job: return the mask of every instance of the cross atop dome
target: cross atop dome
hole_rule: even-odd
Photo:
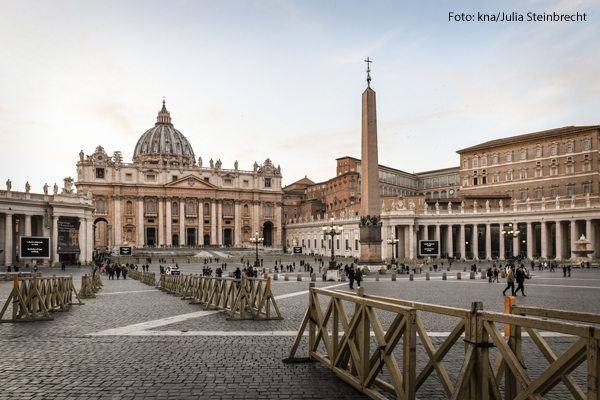
[[[165,102],[166,103],[164,96],[163,98],[163,105],[161,110],[160,110],[158,114],[156,126],[160,125],[158,124],[163,124],[172,125],[170,114],[170,113],[166,108]]]

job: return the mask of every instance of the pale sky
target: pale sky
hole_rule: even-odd
[[[266,158],[281,166],[285,185],[307,176],[317,183],[335,175],[335,158],[347,155],[360,158],[361,94],[366,87],[365,58],[371,57],[372,85],[377,95],[380,164],[412,172],[459,166],[457,150],[493,139],[572,125],[600,125],[600,1],[288,1],[214,1],[0,0],[0,188],[9,177],[15,190],[23,191],[27,180],[38,194],[46,181],[50,186],[68,176],[75,178],[79,150],[90,155],[99,144],[111,155],[118,149],[129,163],[138,138],[154,125],[164,95],[176,129],[183,133],[206,165],[210,158],[223,160],[223,168],[232,168],[237,159],[240,169],[251,170],[254,162],[263,163]],[[448,13],[519,13],[526,19],[528,13],[587,13],[587,22],[448,22]]]

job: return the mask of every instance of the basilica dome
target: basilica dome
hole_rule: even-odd
[[[146,131],[139,139],[135,147],[133,157],[137,158],[144,155],[162,155],[181,156],[185,159],[194,160],[194,153],[192,147],[184,135],[172,126],[170,114],[165,105],[165,101],[163,101],[163,105],[158,114],[157,121],[154,127]]]

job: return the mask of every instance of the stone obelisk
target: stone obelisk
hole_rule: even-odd
[[[359,265],[369,269],[380,269],[384,264],[381,257],[382,244],[380,215],[379,174],[377,134],[376,99],[375,91],[370,86],[370,61],[367,57],[367,80],[368,86],[362,95],[362,132],[361,155],[361,177],[362,185],[360,219],[360,247],[361,253]]]

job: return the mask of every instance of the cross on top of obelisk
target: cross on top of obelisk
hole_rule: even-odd
[[[367,71],[367,79],[368,87],[370,87],[370,83],[371,79],[370,74],[370,63],[372,63],[373,62],[369,60],[369,57],[366,58],[368,59],[363,61],[366,62],[368,67],[367,68],[366,73]]]

